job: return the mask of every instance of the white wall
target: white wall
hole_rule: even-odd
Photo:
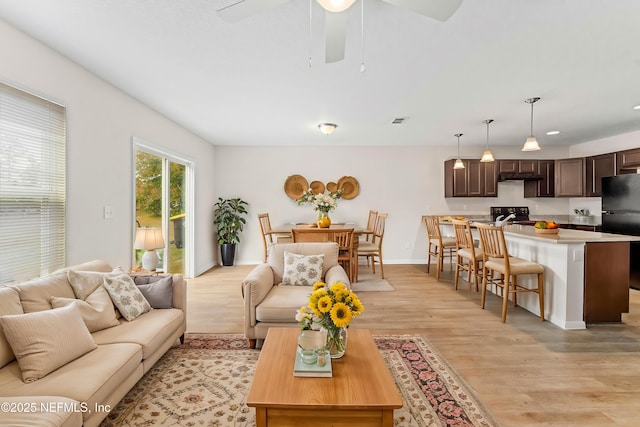
[[[132,137],[135,136],[188,158],[195,159],[195,224],[197,232],[195,242],[195,270],[197,274],[211,266],[214,260],[213,231],[209,207],[214,203],[213,177],[214,147],[72,62],[0,20],[0,51],[4,54],[0,67],[0,80],[62,104],[67,107],[67,265],[98,258],[127,269],[131,266],[132,244],[133,189],[132,184]],[[114,207],[114,217],[110,220],[103,220],[103,208],[106,204]]]
[[[354,176],[360,184],[360,194],[352,200],[339,200],[337,209],[330,215],[333,221],[355,222],[365,226],[369,208],[389,213],[383,248],[385,260],[390,263],[426,263],[426,231],[421,223],[421,215],[459,213],[467,215],[488,215],[490,205],[516,205],[529,206],[533,213],[568,215],[569,203],[567,199],[540,198],[524,199],[522,182],[499,183],[499,198],[470,198],[444,199],[444,161],[456,155],[452,147],[238,147],[222,146],[216,148],[215,178],[217,194],[223,197],[241,197],[250,204],[248,223],[243,233],[236,262],[240,264],[258,263],[262,256],[262,246],[257,214],[268,211],[273,226],[295,222],[313,222],[316,215],[310,206],[299,206],[284,193],[284,183],[287,177],[298,173],[309,181],[336,182],[343,176]],[[497,158],[555,158],[568,157],[568,148],[546,148],[538,153],[525,155],[517,148],[498,147],[493,150]],[[484,147],[465,148],[463,158],[480,158]]]

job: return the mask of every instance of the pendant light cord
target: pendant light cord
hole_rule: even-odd
[[[533,106],[534,102],[531,102],[531,133],[531,137],[533,137]]]

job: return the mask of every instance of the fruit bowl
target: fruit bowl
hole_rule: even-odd
[[[546,229],[534,228],[535,232],[539,234],[558,234],[559,230],[558,228],[552,229]]]

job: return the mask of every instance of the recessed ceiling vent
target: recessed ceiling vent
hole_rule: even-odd
[[[392,124],[397,125],[401,124],[409,118],[407,117],[397,117],[392,120]]]

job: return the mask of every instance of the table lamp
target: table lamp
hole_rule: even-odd
[[[136,232],[136,236],[134,244],[134,249],[139,249],[146,250],[141,259],[142,263],[142,268],[149,271],[155,271],[158,263],[159,258],[157,254],[156,249],[164,248],[164,242],[160,228],[148,227],[143,228],[138,228]]]

